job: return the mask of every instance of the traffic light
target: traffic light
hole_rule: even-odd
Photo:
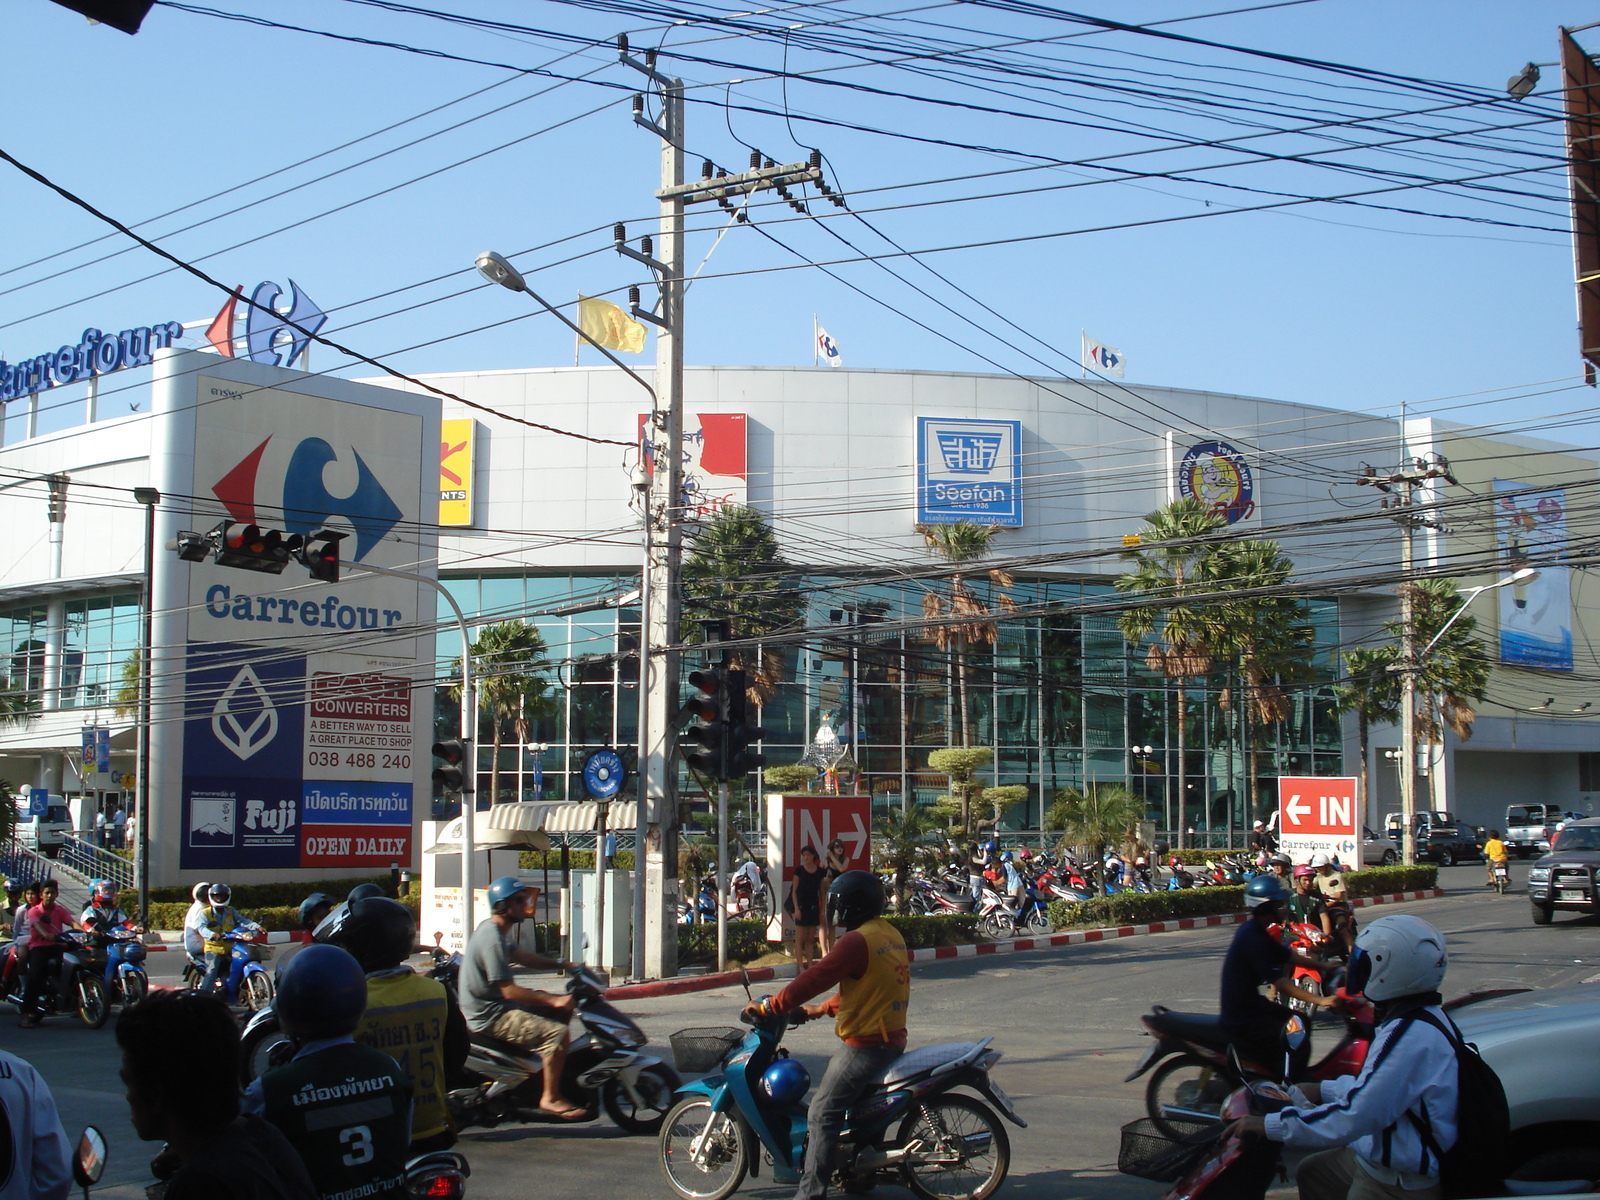
[[[469,793],[474,790],[470,774],[470,743],[462,739],[451,739],[433,744],[432,749],[433,756],[444,761],[445,765],[434,769],[431,778],[446,794]]]
[[[348,535],[330,530],[322,530],[307,536],[296,557],[308,569],[312,579],[330,583],[338,583],[340,576],[340,541]]]
[[[764,755],[750,750],[750,745],[764,739],[764,730],[748,721],[748,678],[744,671],[736,670],[727,673],[726,680],[728,721],[726,739],[727,750],[725,779],[737,779],[766,764]]]
[[[711,779],[720,780],[726,777],[727,749],[727,716],[728,696],[724,669],[708,667],[690,674],[689,681],[700,694],[689,698],[683,709],[696,718],[696,724],[685,730],[684,738],[701,746],[701,750],[685,753],[685,759],[694,770]]]
[[[215,559],[217,564],[265,573],[280,574],[302,548],[303,540],[299,535],[287,534],[277,530],[263,530],[256,525],[225,521],[219,528],[220,536]]]

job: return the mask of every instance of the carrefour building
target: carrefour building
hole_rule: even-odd
[[[688,501],[698,518],[739,503],[768,518],[802,599],[808,637],[775,639],[762,721],[768,763],[799,761],[825,723],[844,739],[858,786],[884,806],[931,802],[949,786],[926,765],[929,751],[964,741],[996,749],[984,784],[1023,786],[1002,827],[1036,830],[1057,789],[1093,782],[1123,782],[1146,797],[1152,819],[1223,845],[1274,803],[1278,776],[1359,774],[1356,724],[1333,708],[1339,650],[1383,641],[1400,541],[1361,468],[1442,453],[1460,484],[1438,490],[1452,516],[1417,535],[1419,563],[1460,564],[1463,587],[1492,583],[1519,554],[1552,563],[1592,520],[1596,459],[1571,449],[1414,419],[1403,432],[1392,420],[1291,403],[1163,387],[921,371],[707,367],[685,373]],[[478,408],[385,380],[343,382],[185,348],[154,349],[148,406],[105,420],[88,394],[51,426],[35,392],[10,401],[0,464],[8,552],[0,564],[0,635],[15,716],[0,729],[0,779],[105,804],[132,799],[145,514],[132,489],[156,487],[151,832],[160,883],[225,868],[237,878],[344,872],[416,859],[416,823],[434,814],[426,743],[455,724],[445,681],[458,651],[448,608],[422,585],[358,570],[362,564],[437,575],[476,625],[523,617],[544,635],[554,714],[519,723],[506,714],[496,766],[489,722],[480,729],[479,789],[505,800],[579,797],[578,768],[595,748],[635,746],[640,522],[631,500],[647,391],[613,367],[431,374],[425,382]],[[1213,505],[1239,534],[1277,539],[1304,581],[1315,637],[1310,676],[1283,680],[1279,719],[1251,719],[1226,669],[1187,679],[1183,764],[1178,763],[1176,683],[1119,633],[1114,582],[1146,514],[1183,494]],[[1469,742],[1452,733],[1418,765],[1434,805],[1493,826],[1510,803],[1541,802],[1592,812],[1600,781],[1591,696],[1600,679],[1585,627],[1596,605],[1582,572],[1552,565],[1529,586],[1482,593],[1471,608],[1495,666]],[[345,577],[337,584],[180,561],[167,543],[225,520],[344,530]],[[928,605],[948,602],[949,573],[915,527],[966,518],[998,526],[986,555],[965,576],[995,631],[958,645],[917,623]],[[1369,822],[1398,807],[1396,729],[1371,730]],[[989,578],[986,562],[1006,568],[1009,588]]]

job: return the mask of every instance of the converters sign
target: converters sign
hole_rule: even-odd
[[[1305,863],[1318,851],[1336,857],[1346,866],[1360,867],[1361,815],[1356,777],[1279,777],[1279,849],[1297,864]]]

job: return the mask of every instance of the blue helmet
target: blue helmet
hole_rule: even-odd
[[[487,889],[487,898],[492,912],[499,913],[503,911],[502,905],[520,892],[527,890],[534,890],[533,886],[513,876],[503,876],[494,880]]]
[[[809,1073],[805,1066],[793,1058],[785,1057],[773,1063],[762,1074],[760,1086],[765,1099],[774,1105],[785,1106],[796,1104],[804,1097],[810,1086],[811,1081]]]
[[[1282,878],[1274,874],[1263,874],[1255,877],[1245,886],[1244,897],[1246,906],[1252,910],[1263,904],[1286,903],[1290,898],[1290,893]]]
[[[337,946],[314,944],[299,950],[284,966],[274,1001],[274,1009],[284,1030],[296,1041],[303,1042],[347,1035],[356,1030],[367,1003],[367,983],[362,967],[349,952]]]
[[[1004,863],[1009,863],[1014,860],[1014,856],[1011,851],[1007,851],[1001,854],[1001,861]]]
[[[998,849],[998,841],[991,839],[983,843],[983,849],[992,853]]]

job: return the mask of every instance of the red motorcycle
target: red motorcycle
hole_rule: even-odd
[[[1177,1013],[1159,1005],[1140,1019],[1155,1042],[1125,1081],[1130,1082],[1155,1068],[1146,1088],[1146,1110],[1161,1134],[1180,1138],[1193,1133],[1196,1126],[1210,1125],[1220,1120],[1222,1107],[1230,1094],[1252,1080],[1282,1078],[1283,1064],[1242,1058],[1233,1048],[1231,1035],[1223,1028],[1216,1014]],[[1341,987],[1337,992],[1345,1018],[1345,1035],[1322,1059],[1309,1066],[1300,1078],[1319,1081],[1359,1073],[1374,1035],[1375,1013],[1370,1003],[1360,994],[1349,994]],[[1296,1015],[1289,1020],[1308,1036],[1304,1020]]]
[[[1317,926],[1308,923],[1291,921],[1269,927],[1269,932],[1294,951],[1309,958],[1322,959],[1327,957],[1334,940]],[[1323,970],[1297,965],[1294,969],[1294,983],[1306,991],[1319,996],[1324,994]],[[1294,1011],[1309,1019],[1315,1014],[1316,1006],[1297,998],[1280,998]]]

